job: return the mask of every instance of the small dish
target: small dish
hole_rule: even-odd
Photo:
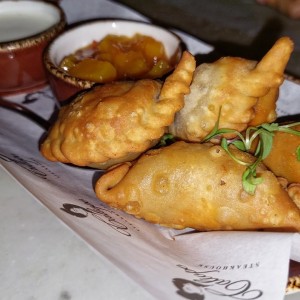
[[[66,18],[63,10],[56,4],[44,1],[20,0],[6,0],[0,2],[0,94],[1,96],[31,91],[39,88],[46,84],[47,79],[43,63],[43,52],[48,43],[57,35],[64,30],[66,23]]]
[[[167,58],[172,59],[175,66],[182,54],[182,41],[176,34],[164,28],[151,24],[137,21],[119,20],[93,20],[78,24],[65,31],[54,39],[48,46],[44,54],[44,61],[50,85],[57,100],[62,102],[80,91],[90,88],[97,83],[93,81],[85,80],[70,75],[64,70],[60,66],[61,61],[68,55],[72,54],[77,50],[87,46],[96,41],[100,41],[108,35],[124,36],[129,37],[139,34],[151,37],[163,44]]]

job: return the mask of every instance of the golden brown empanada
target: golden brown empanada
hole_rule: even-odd
[[[300,210],[300,183],[291,183],[287,188],[288,193],[291,198],[292,198],[294,202]]]
[[[279,39],[259,63],[241,58],[233,57],[224,57],[213,63],[209,64],[202,64],[196,68],[191,86],[191,93],[185,96],[185,107],[177,113],[173,124],[169,127],[169,131],[175,136],[188,141],[202,141],[205,136],[211,132],[220,116],[219,123],[219,128],[228,128],[237,130],[241,132],[249,125],[255,125],[267,122],[273,122],[276,118],[276,114],[275,110],[279,87],[283,81],[283,72],[293,49],[293,43],[289,38],[285,37]],[[233,136],[227,135],[227,137],[235,137]]]
[[[166,147],[148,151],[134,163],[125,163],[110,170],[97,181],[95,191],[98,198],[111,206],[154,223],[178,229],[188,227],[200,230],[228,230],[275,229],[294,231],[300,231],[300,211],[286,192],[281,186],[274,174],[261,165],[257,169],[257,175],[263,179],[263,183],[258,184],[254,195],[248,194],[242,187],[242,175],[246,167],[232,159],[221,146],[208,143],[188,143],[181,141]],[[252,162],[254,157],[231,146],[231,151],[237,157],[246,162]]]
[[[288,133],[276,131],[274,135],[272,148],[270,153],[263,161],[266,166],[274,173],[278,176],[283,177],[287,179],[289,183],[300,183],[300,162],[297,158],[297,148],[300,147],[300,136]],[[290,127],[300,132],[300,125]]]
[[[87,166],[104,169],[123,161],[129,161],[135,158],[142,152],[153,146],[165,132],[167,126],[173,122],[175,113],[183,107],[183,95],[189,93],[189,88],[195,68],[195,59],[190,53],[184,52],[182,58],[172,74],[166,80],[163,85],[159,82],[154,80],[141,80],[134,82],[117,82],[98,86],[80,95],[69,105],[61,109],[58,118],[46,139],[41,146],[41,152],[44,157],[52,161],[57,161],[82,166]]]

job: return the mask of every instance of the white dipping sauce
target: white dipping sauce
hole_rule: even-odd
[[[32,3],[31,1],[12,2],[8,1],[9,2],[3,1],[5,2],[0,2],[0,42],[6,42],[26,38],[44,31],[58,22],[59,18],[59,13],[54,7],[37,2]]]

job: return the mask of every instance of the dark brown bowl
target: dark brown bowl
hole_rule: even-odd
[[[75,77],[70,75],[59,66],[60,63],[64,57],[75,52],[75,51],[88,45],[95,41],[99,41],[109,34],[119,35],[132,36],[136,33],[153,37],[164,45],[168,58],[174,58],[174,66],[180,58],[182,53],[182,41],[177,35],[167,29],[151,24],[137,21],[119,20],[94,20],[85,22],[66,30],[51,42],[46,49],[44,57],[44,62],[48,75],[50,85],[57,100],[63,102],[78,92],[90,88],[97,83]]]

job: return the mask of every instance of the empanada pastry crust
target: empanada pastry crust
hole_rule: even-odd
[[[219,128],[227,128],[234,129],[241,132],[250,125],[255,125],[272,122],[276,119],[276,103],[278,96],[278,90],[284,79],[283,72],[293,49],[293,43],[287,36],[279,39],[261,61],[257,62],[236,57],[224,57],[211,64],[205,63],[197,67],[195,71],[190,94],[186,95],[184,100],[185,104],[184,108],[177,113],[174,122],[169,128],[170,133],[181,139],[188,141],[202,141],[213,129],[219,117]],[[227,137],[234,137],[234,135],[227,135]]]
[[[184,52],[182,58],[172,74],[168,77],[163,84],[158,81],[148,79],[128,82],[117,82],[101,85],[81,94],[69,105],[61,109],[58,118],[41,147],[41,152],[48,160],[74,164],[80,166],[87,166],[104,169],[121,162],[134,159],[143,152],[156,144],[159,139],[165,132],[167,127],[173,122],[175,113],[183,107],[183,95],[189,93],[189,88],[196,65],[194,57],[189,52]]]
[[[293,200],[294,202],[300,210],[300,183],[293,183],[289,185],[287,189],[289,195]]]
[[[286,178],[289,183],[300,183],[300,162],[297,157],[297,148],[300,147],[300,136],[295,135],[290,133],[281,132],[277,131],[274,135],[272,148],[270,154],[264,159],[264,163],[276,176],[280,176]],[[295,130],[300,131],[300,125],[290,127]]]
[[[300,231],[300,211],[276,178],[274,174],[261,165],[257,169],[258,176],[263,178],[263,182],[257,186],[254,195],[249,195],[242,187],[242,175],[246,167],[234,161],[221,146],[208,143],[188,143],[181,141],[160,149],[150,150],[143,155],[135,163],[125,163],[110,170],[97,181],[95,191],[98,198],[111,206],[153,223],[178,229],[189,227],[199,230],[236,230],[277,229],[285,231]],[[251,162],[254,158],[250,155],[232,147],[231,151],[238,157],[244,161]]]

